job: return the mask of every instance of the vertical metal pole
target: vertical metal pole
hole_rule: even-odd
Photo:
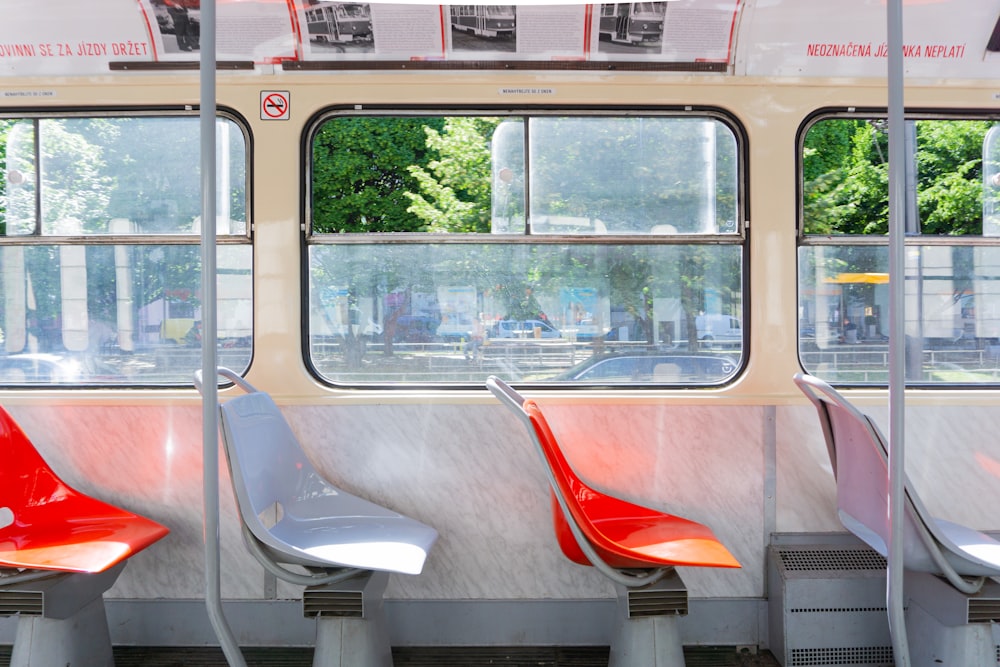
[[[216,189],[216,0],[200,0],[200,74],[201,202],[201,274],[202,369],[203,469],[206,606],[211,623],[229,665],[236,667],[245,667],[245,661],[225,618],[221,602],[218,439],[217,334]]]
[[[905,396],[905,243],[905,187],[906,165],[903,82],[902,0],[888,0],[887,5],[889,163],[889,270],[890,274],[889,343],[889,482],[888,515],[890,526],[887,571],[887,607],[896,667],[909,667],[910,661],[903,607],[903,555],[905,452],[904,426]]]

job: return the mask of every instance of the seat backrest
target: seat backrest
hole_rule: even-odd
[[[156,522],[75,490],[59,478],[6,410],[0,407],[0,449],[3,459],[0,469],[0,544],[4,545],[0,566],[80,572],[103,572],[165,536],[170,530]]]
[[[525,425],[537,453],[541,456],[553,499],[552,507],[555,533],[564,555],[575,562],[593,566],[613,581],[628,587],[640,587],[650,584],[675,565],[694,565],[720,567],[740,567],[739,563],[707,527],[692,521],[605,494],[585,483],[571,467],[537,402],[525,398],[497,377],[488,377],[486,385]]]
[[[573,561],[584,564],[591,564],[573,535],[572,525],[576,525],[581,533],[593,544],[596,540],[591,529],[590,519],[579,501],[581,491],[585,491],[587,487],[579,478],[569,464],[538,405],[532,400],[524,400],[522,407],[537,438],[537,442],[548,467],[552,472],[553,487],[551,491],[552,499],[553,520],[557,538],[564,554]]]
[[[546,420],[535,402],[527,399],[497,377],[489,377],[486,383],[491,392],[518,417],[526,427],[539,454],[546,463],[545,470],[550,486],[555,532],[562,550],[569,559],[582,564],[594,564],[583,551],[574,534],[579,532],[584,538],[589,522],[578,501],[577,491],[586,487],[578,478],[559,447]]]
[[[222,438],[247,546],[265,569],[288,582],[304,585],[326,585],[369,569],[418,575],[438,534],[434,529],[387,508],[342,491],[315,469],[277,406],[267,393],[259,391],[234,371],[218,367],[217,374],[232,381],[247,393],[219,404]],[[312,572],[306,575],[287,569],[285,565],[301,566]],[[195,374],[195,386],[202,391],[201,370]]]
[[[588,501],[590,509],[600,511],[605,501],[613,504],[613,500],[592,490],[578,477],[563,453],[546,419],[535,401],[526,399],[511,387],[498,378],[490,376],[486,383],[491,392],[516,414],[526,427],[538,453],[546,464],[544,468],[550,485],[554,530],[561,549],[567,558],[581,564],[592,565],[614,580],[622,581],[616,569],[607,563],[601,554],[611,555],[606,551],[608,541],[593,524],[582,502]]]
[[[889,485],[887,443],[878,427],[871,418],[859,411],[826,382],[809,375],[797,374],[793,379],[817,409],[836,479],[838,513],[844,526],[885,557],[891,534],[888,513]],[[940,542],[947,539],[939,535],[934,519],[926,512],[909,479],[904,479],[905,498],[903,559],[905,568],[925,572],[939,572],[941,564]]]
[[[22,430],[5,409],[0,408],[0,440],[3,444],[3,461],[0,470],[0,508],[6,508],[12,517],[8,525],[16,523],[21,527],[33,525],[43,516],[78,493],[64,483],[47,464]]]
[[[267,536],[267,528],[261,520],[261,514],[276,505],[286,505],[312,494],[323,495],[329,491],[329,483],[315,469],[278,407],[267,393],[259,391],[239,376],[234,377],[227,376],[248,392],[219,405],[224,445],[243,522],[254,534],[263,539]]]

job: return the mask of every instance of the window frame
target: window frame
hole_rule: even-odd
[[[175,233],[110,233],[67,235],[41,233],[43,222],[39,217],[34,232],[29,234],[0,235],[0,249],[7,247],[48,247],[52,248],[114,246],[132,247],[141,246],[201,246],[201,235],[195,232]],[[64,109],[0,107],[0,120],[33,120],[37,122],[70,118],[92,119],[97,118],[151,118],[180,117],[199,118],[199,108],[188,105],[153,106],[97,107]],[[242,187],[245,194],[245,227],[242,233],[217,234],[216,243],[220,246],[246,246],[250,248],[249,270],[251,313],[253,308],[253,267],[254,263],[253,212],[253,145],[250,125],[240,113],[228,107],[219,106],[216,110],[216,120],[228,120],[242,135],[245,155],[244,176]],[[142,382],[140,374],[139,381],[119,382],[88,382],[85,376],[80,382],[66,383],[12,383],[0,384],[0,389],[9,388],[50,391],[54,388],[71,390],[102,389],[153,389],[191,386],[188,379],[171,382]],[[252,364],[254,351],[252,326],[251,320],[250,352],[246,362],[247,369]],[[36,207],[41,207],[44,191],[36,192]],[[38,150],[36,137],[36,158]]]
[[[723,382],[707,384],[582,384],[578,387],[562,383],[530,382],[533,388],[581,389],[610,388],[616,390],[657,389],[719,389],[738,381],[748,362],[750,325],[749,254],[749,155],[747,132],[735,114],[716,106],[674,105],[623,108],[611,106],[524,106],[520,107],[462,106],[436,107],[397,105],[334,105],[317,112],[305,126],[302,137],[303,172],[301,267],[302,321],[302,353],[305,366],[317,381],[329,387],[367,390],[406,389],[467,390],[471,384],[439,382],[419,383],[345,383],[326,377],[316,368],[311,355],[310,311],[310,248],[318,246],[387,244],[394,245],[454,245],[603,246],[638,245],[654,246],[713,245],[740,246],[741,267],[742,347],[736,371]],[[351,117],[417,117],[500,116],[528,120],[534,117],[597,117],[620,118],[656,116],[716,120],[729,129],[734,139],[735,196],[736,230],[732,232],[685,234],[625,234],[607,233],[585,234],[532,234],[528,224],[524,233],[446,233],[420,232],[314,233],[312,219],[312,146],[320,127],[332,118]]]
[[[797,354],[800,367],[807,372],[816,373],[804,362],[802,320],[797,314],[803,311],[802,250],[812,248],[882,248],[889,249],[889,234],[806,233],[804,178],[804,155],[806,134],[817,124],[830,119],[867,120],[887,120],[889,111],[884,107],[852,107],[827,107],[815,110],[806,117],[799,126],[796,137],[796,326]],[[904,234],[903,243],[906,249],[933,247],[1000,248],[1000,236],[991,237],[980,234],[956,234],[952,235],[925,233],[921,228]],[[949,109],[914,107],[903,110],[905,123],[927,121],[991,121],[1000,126],[1000,112],[994,109]],[[988,383],[954,382],[932,382],[912,379],[915,369],[907,368],[906,385],[919,388],[942,390],[982,389],[1000,384],[1000,377]],[[873,388],[888,387],[888,380],[874,382],[840,381],[834,378],[824,378],[835,386]],[[908,163],[915,158],[917,147],[908,145],[905,151]],[[908,200],[903,207],[918,206],[917,200]],[[914,193],[918,199],[921,191],[914,185]],[[920,226],[918,210],[916,225]],[[841,318],[847,317],[847,313],[840,313]],[[928,348],[921,347],[921,355]]]

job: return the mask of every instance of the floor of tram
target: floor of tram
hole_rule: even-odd
[[[608,667],[609,647],[401,647],[393,649],[393,667],[483,667],[501,665],[508,667]],[[220,648],[209,647],[114,647],[115,667],[226,667],[227,663]],[[757,654],[731,647],[689,647],[685,649],[685,667],[780,667],[778,662],[766,651]],[[248,667],[312,667],[312,648],[244,648],[243,655]],[[10,667],[11,647],[2,646],[0,650],[0,667]]]

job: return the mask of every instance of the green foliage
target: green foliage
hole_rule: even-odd
[[[7,158],[7,137],[14,123],[12,120],[0,119],[0,236],[6,235],[6,224]]]
[[[923,232],[929,234],[961,235],[982,233],[982,162],[983,140],[993,123],[985,121],[924,121],[917,125],[918,153],[918,204]]]
[[[424,127],[440,129],[445,121],[441,118],[360,116],[334,118],[322,125],[313,141],[312,180],[312,226],[315,233],[413,232],[426,230],[427,222],[408,210],[412,202],[405,193],[417,191],[419,186],[416,178],[406,170],[410,165],[425,165],[435,157],[433,149],[427,148]]]
[[[427,147],[438,154],[439,158],[430,160],[426,167],[417,164],[407,167],[408,171],[417,181],[419,193],[404,193],[412,202],[408,210],[425,222],[428,232],[490,233],[491,224],[492,190],[492,164],[490,140],[501,119],[494,117],[451,117],[445,119],[442,130],[425,127]]]
[[[43,234],[77,234],[107,225],[107,207],[114,179],[108,174],[101,146],[94,143],[83,125],[92,121],[88,119],[47,120],[39,129],[42,165]],[[81,222],[81,228],[73,229],[73,220]]]
[[[803,152],[803,193],[804,229],[806,234],[886,234],[888,230],[889,207],[888,196],[888,129],[885,120],[830,119],[818,122],[806,134]],[[982,230],[982,144],[991,123],[984,121],[927,120],[915,122],[917,203],[922,233],[940,235],[980,234]]]

